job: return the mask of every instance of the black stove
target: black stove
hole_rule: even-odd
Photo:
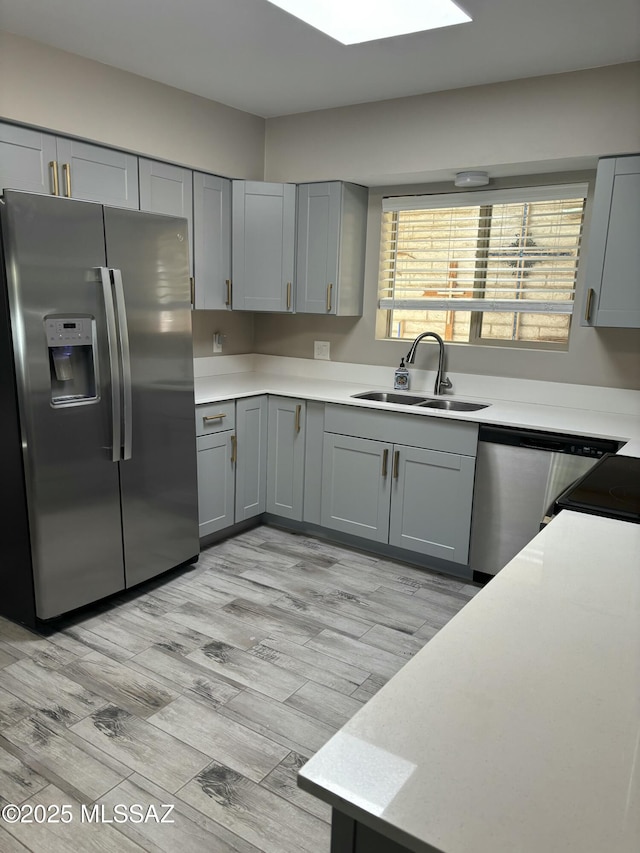
[[[605,454],[589,471],[565,490],[555,501],[554,512],[566,509],[640,523],[640,458],[609,454]]]

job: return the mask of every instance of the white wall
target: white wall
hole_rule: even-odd
[[[265,119],[109,66],[20,37],[0,31],[0,117],[44,128],[225,176],[263,179]]]
[[[493,176],[555,172],[593,167],[598,156],[638,151],[640,145],[640,62],[514,81],[267,119],[265,180],[302,182],[336,179],[350,180],[372,186],[452,179],[455,172],[467,168],[488,168]]]

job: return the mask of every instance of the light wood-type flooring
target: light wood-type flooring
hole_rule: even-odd
[[[98,853],[146,851],[169,853],[329,853],[330,808],[296,787],[296,770],[477,593],[475,586],[308,537],[262,526],[204,550],[198,564],[65,620],[60,630],[43,637],[0,618],[0,808],[16,803],[31,822],[13,823],[0,819],[1,853]]]

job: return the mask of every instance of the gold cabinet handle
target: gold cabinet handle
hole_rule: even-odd
[[[59,189],[58,166],[57,161],[49,161],[49,166],[51,170],[52,174],[52,194],[55,196],[59,196]]]
[[[192,275],[189,280],[190,282],[190,297],[191,303],[195,308],[195,279]]]
[[[301,404],[297,404],[295,411],[295,429],[296,433],[299,433],[301,428],[301,408],[302,408]]]
[[[65,182],[65,194],[67,198],[71,198],[72,194],[71,190],[70,163],[63,163],[63,171]]]
[[[231,292],[232,283],[230,279],[225,280],[226,290],[226,294],[225,305],[230,307],[231,303],[231,299],[232,291]]]
[[[237,462],[237,436],[232,434],[231,439],[231,448],[232,446],[231,460],[232,464]]]
[[[399,474],[399,462],[400,450],[394,451],[393,464],[393,478],[398,480]]]
[[[227,416],[226,413],[220,413],[215,415],[205,416],[203,417],[203,421],[206,423],[213,421],[221,420]]]
[[[382,462],[382,477],[387,477],[387,473],[388,459],[389,450],[385,448],[383,451]]]
[[[332,308],[332,294],[333,284],[330,282],[327,286],[327,312],[331,312]]]
[[[586,308],[585,313],[585,321],[590,322],[591,317],[591,313],[593,298],[595,292],[593,288],[589,288],[587,292]]]
[[[287,282],[286,308],[289,310],[291,309],[292,282]]]

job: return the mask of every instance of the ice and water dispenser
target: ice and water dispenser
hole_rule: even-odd
[[[76,405],[98,400],[97,361],[95,347],[95,319],[90,315],[69,317],[48,315],[44,320],[48,347],[51,384],[51,402],[53,406]]]

